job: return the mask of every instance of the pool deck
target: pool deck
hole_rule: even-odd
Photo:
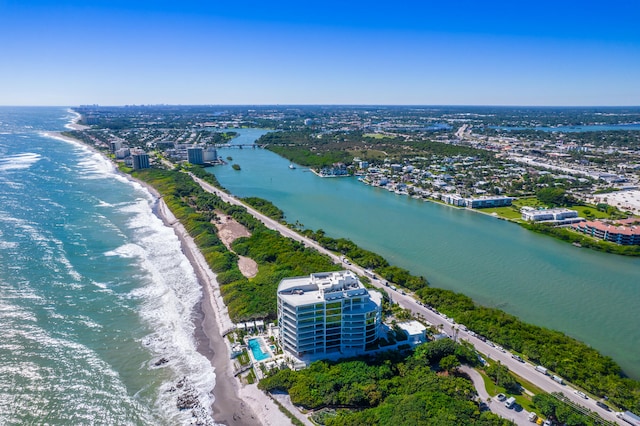
[[[245,337],[245,340],[247,348],[247,352],[249,355],[254,372],[259,380],[265,375],[260,367],[261,364],[266,366],[268,368],[273,368],[279,363],[281,363],[285,361],[284,355],[276,355],[270,346],[276,346],[268,340],[269,336],[263,335],[256,336],[249,336]],[[249,341],[253,340],[258,340],[262,352],[268,355],[265,359],[257,360],[249,343]]]

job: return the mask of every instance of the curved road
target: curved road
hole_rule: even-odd
[[[509,420],[519,426],[526,426],[531,424],[528,420],[529,412],[518,406],[510,409],[505,406],[504,401],[499,401],[496,396],[489,395],[485,387],[484,381],[479,372],[468,366],[464,365],[458,368],[470,377],[476,389],[481,400],[487,404],[490,411],[505,419]]]
[[[498,360],[511,371],[548,393],[559,392],[576,404],[596,413],[604,419],[613,423],[624,425],[621,420],[615,416],[615,412],[606,410],[596,405],[596,400],[591,398],[586,399],[576,394],[576,389],[566,384],[560,384],[556,382],[549,376],[536,371],[534,365],[514,359],[509,352],[497,347],[490,342],[482,341],[472,333],[436,311],[422,305],[410,294],[401,294],[399,289],[395,291],[384,285],[385,281],[377,277],[370,280],[372,285],[386,292],[392,300],[418,317],[422,318],[454,338],[467,341],[473,345],[478,352],[493,360]],[[285,236],[291,238],[328,256],[333,259],[335,263],[342,263],[345,269],[349,269],[362,276],[367,276],[364,268],[342,262],[341,257],[324,248],[314,241],[297,233],[281,223],[266,216],[232,196],[191,174],[189,175],[206,191],[216,194],[224,201],[228,203],[245,207],[249,213],[262,222],[267,228],[278,231]]]

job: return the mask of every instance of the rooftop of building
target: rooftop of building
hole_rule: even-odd
[[[551,208],[543,209],[539,209],[534,207],[528,206],[524,206],[521,208],[521,212],[526,213],[552,214],[561,213],[574,212],[574,210],[562,207]]]
[[[345,271],[332,272],[314,273],[307,276],[297,277],[284,279],[280,282],[277,292],[279,296],[292,305],[304,305],[319,302],[344,299],[343,298],[360,296],[369,294],[367,290],[362,284],[354,273],[350,271],[344,270]]]
[[[582,228],[587,227],[596,229],[600,231],[607,232],[610,234],[629,235],[627,236],[636,235],[640,235],[640,227],[636,226],[625,226],[616,224],[612,224],[600,221],[588,221],[583,223],[574,225],[574,227],[578,228]]]

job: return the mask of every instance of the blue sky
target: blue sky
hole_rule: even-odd
[[[467,1],[430,2],[400,0],[393,2],[334,1],[292,2],[195,0],[156,1],[0,0],[0,105],[157,104],[369,104],[530,105],[640,105],[640,1]]]

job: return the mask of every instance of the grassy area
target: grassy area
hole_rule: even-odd
[[[513,205],[517,207],[519,211],[520,208],[525,206],[537,208],[540,207],[547,207],[539,201],[537,197],[533,196],[529,197],[523,197],[513,200]]]
[[[348,153],[354,157],[358,157],[362,159],[373,160],[383,160],[389,156],[383,151],[372,149],[367,150],[348,150]]]
[[[590,219],[610,219],[611,215],[610,213],[597,210],[596,206],[590,205],[576,205],[569,207],[569,208],[578,212],[578,216]],[[513,200],[513,206],[520,211],[520,208],[525,206],[537,208],[546,208],[547,206],[542,203],[534,196],[524,197]],[[498,214],[503,215],[498,210]],[[487,211],[491,209],[483,209]],[[507,215],[503,217],[509,218]]]
[[[589,216],[594,219],[607,219],[612,216],[608,213],[597,210],[595,206],[579,205],[575,205],[569,208],[576,211],[577,211],[579,216],[584,217],[589,219]]]
[[[521,394],[513,394],[508,392],[505,388],[495,384],[481,369],[480,373],[484,381],[485,387],[488,393],[493,397],[500,393],[502,393],[508,396],[515,396],[517,404],[518,404],[528,411],[535,411],[532,401],[532,396],[524,392]],[[534,393],[542,393],[543,391],[517,376],[511,373],[510,373],[524,388]],[[496,401],[492,402],[496,404]]]
[[[256,382],[256,376],[253,370],[251,369],[247,375],[246,378],[246,380],[248,384],[252,384]]]
[[[245,350],[238,356],[238,360],[242,366],[247,365],[248,365],[250,361],[249,355],[248,354],[246,350]]]
[[[498,394],[499,393],[504,393],[507,391],[502,387],[497,386],[486,374],[485,374],[483,370],[479,370],[480,373],[484,381],[484,384],[487,391],[489,395],[494,396]]]
[[[492,208],[488,208],[478,209],[478,210],[484,213],[490,214],[494,213],[500,217],[510,220],[517,220],[521,219],[521,213],[512,207],[496,207]]]
[[[367,134],[363,134],[363,137],[373,138],[375,139],[394,138],[391,136],[378,133],[365,133]]]

